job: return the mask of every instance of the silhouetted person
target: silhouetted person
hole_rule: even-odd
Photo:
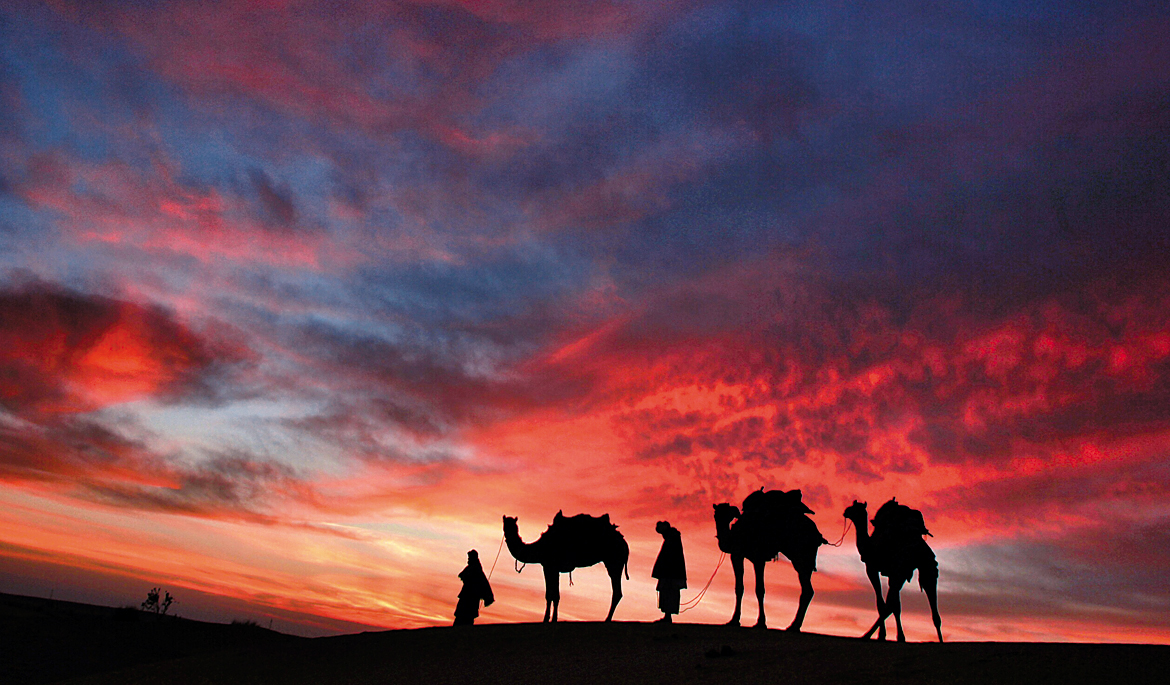
[[[679,614],[680,590],[687,587],[685,561],[680,532],[665,521],[658,521],[655,529],[663,538],[663,543],[652,571],[652,577],[659,579],[656,588],[659,593],[659,608],[664,612],[664,616],[660,621],[668,623],[672,622],[672,614]]]
[[[475,619],[479,614],[479,604],[482,599],[485,607],[490,606],[495,600],[489,583],[484,573],[476,550],[472,550],[467,553],[468,557],[468,564],[458,575],[463,584],[454,613],[455,618],[454,625],[472,625]]]

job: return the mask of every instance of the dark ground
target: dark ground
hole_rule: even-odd
[[[261,629],[182,621],[119,620],[112,609],[0,595],[4,664],[0,666],[0,683],[47,683],[75,677],[77,683],[232,683],[331,684],[500,682],[505,683],[918,683],[1163,683],[1170,673],[1170,646],[1010,643],[895,644],[810,634],[790,635],[780,631],[691,624],[585,623],[491,625],[378,632],[314,639],[284,636]]]
[[[233,649],[255,649],[299,642],[305,639],[280,634],[258,627],[208,623],[170,617],[160,617],[131,609],[119,609],[0,593],[0,685],[29,685],[56,682],[76,677]]]

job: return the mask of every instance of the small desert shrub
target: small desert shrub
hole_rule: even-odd
[[[159,598],[162,593],[161,589],[156,587],[149,591],[146,599],[141,605],[141,610],[152,612],[158,614],[166,615],[171,605],[175,602],[175,598],[167,591],[164,597]]]
[[[248,629],[256,629],[260,628],[259,624],[255,620],[247,619],[232,619],[231,626]]]

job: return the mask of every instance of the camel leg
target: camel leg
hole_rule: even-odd
[[[616,607],[623,596],[621,586],[622,564],[618,564],[611,569],[607,564],[607,570],[611,578],[612,594],[611,605],[608,614],[606,618],[606,622],[610,622],[614,614]]]
[[[766,621],[764,605],[765,590],[764,581],[764,574],[767,562],[753,560],[753,565],[755,573],[755,592],[759,607],[757,624],[753,627],[766,629]]]
[[[812,568],[804,568],[798,571],[798,575],[801,587],[798,610],[792,624],[786,629],[791,632],[800,632],[806,613],[814,594],[814,592],[811,581]]]
[[[731,556],[731,560],[735,579],[735,595],[736,599],[734,613],[727,625],[740,626],[741,607],[744,590],[744,584],[743,580],[744,570],[744,558],[741,556]]]
[[[900,591],[904,583],[902,580],[895,581],[891,578],[889,583],[889,587],[886,600],[887,614],[893,614],[896,623],[897,631],[897,642],[905,642],[905,637],[900,618]]]
[[[878,619],[861,638],[864,640],[869,639],[880,627],[884,634],[884,622],[891,612],[891,608],[888,600],[882,604],[879,596],[879,605],[880,607]],[[878,586],[880,589],[880,576],[878,579]],[[893,590],[893,586],[891,583],[890,587],[891,593]]]
[[[550,608],[551,610],[551,622],[557,622],[557,610],[559,603],[559,573],[555,570],[545,566],[544,573],[546,588],[546,608],[543,622],[550,622]]]
[[[938,571],[937,564],[932,567],[928,566],[919,570],[919,574],[920,585],[926,594],[930,605],[933,621],[940,644],[943,640],[941,629],[941,617],[938,611],[937,604],[937,587]]]
[[[866,569],[867,575],[875,591],[877,609],[879,617],[883,617],[884,605],[882,593],[880,574],[878,570],[867,565]],[[878,639],[884,641],[886,637],[884,618],[879,618],[878,633]]]

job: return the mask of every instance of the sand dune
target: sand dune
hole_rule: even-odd
[[[1161,683],[1170,669],[1170,646],[1099,644],[980,643],[887,643],[821,635],[694,624],[584,623],[485,625],[374,632],[316,639],[290,637],[261,629],[181,620],[127,619],[126,611],[0,594],[0,625],[5,646],[0,681],[12,685],[58,682],[96,684],[184,684],[226,683],[305,685],[400,683],[718,683],[945,683]]]
[[[454,683],[485,682],[512,683],[928,683],[1130,683],[1163,682],[1170,665],[1170,646],[1003,643],[907,644],[864,642],[856,639],[704,625],[563,623],[555,625],[523,624],[393,631],[317,639],[273,648],[199,656],[86,679],[83,683],[272,683],[295,684]]]

